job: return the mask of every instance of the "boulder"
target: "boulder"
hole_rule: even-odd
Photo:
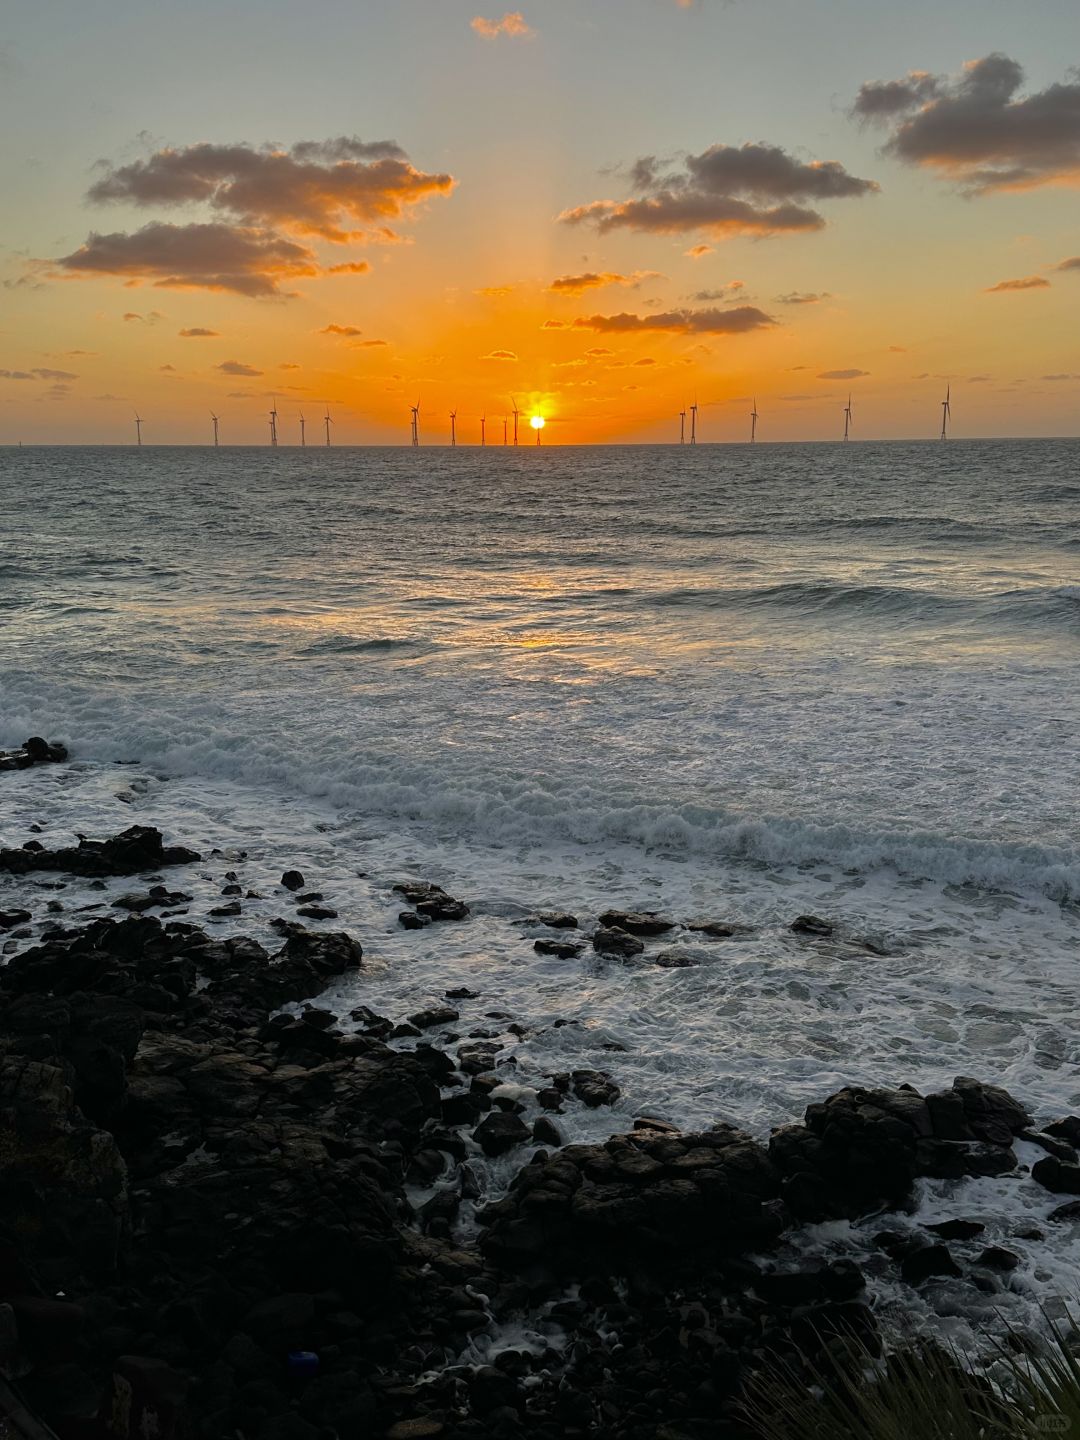
[[[618,910],[608,910],[599,915],[599,923],[602,927],[618,929],[633,935],[650,937],[666,933],[674,928],[674,922],[659,915],[655,912],[634,912]]]
[[[642,940],[631,934],[620,929],[603,927],[596,930],[591,938],[595,952],[613,955],[623,958],[629,958],[644,951],[644,944]]]

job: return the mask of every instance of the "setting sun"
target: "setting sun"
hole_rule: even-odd
[[[538,431],[544,428],[545,424],[545,418],[541,415],[537,414],[532,417],[530,423],[533,428]]]

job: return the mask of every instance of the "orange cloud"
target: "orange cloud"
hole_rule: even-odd
[[[478,358],[484,361],[511,361],[516,362],[518,358],[517,354],[512,351],[504,349],[496,349]]]
[[[223,373],[235,376],[254,377],[261,376],[264,372],[247,364],[233,360],[229,360],[219,364],[216,368]]]
[[[330,323],[315,333],[345,337],[355,337],[363,334],[362,330],[354,326],[342,325],[334,323]]]
[[[521,12],[506,12],[500,19],[490,19],[480,16],[474,17],[470,22],[471,27],[475,33],[486,39],[496,39],[502,37],[513,37],[523,39],[533,39],[536,32],[527,24]]]
[[[647,279],[660,278],[659,272],[651,271],[636,271],[629,275],[612,272],[587,272],[579,274],[561,276],[555,279],[548,288],[552,293],[571,295],[578,295],[590,289],[613,285],[619,285],[635,288]]]
[[[181,338],[215,338],[219,336],[219,332],[208,328],[200,327],[182,328],[178,333]]]
[[[1037,289],[1050,288],[1050,282],[1041,276],[1035,275],[1027,277],[1005,280],[986,288],[984,293],[993,293],[1023,291]]]
[[[737,334],[774,326],[776,322],[761,310],[752,306],[742,306],[723,311],[713,308],[701,310],[681,310],[644,316],[625,312],[616,315],[581,317],[574,321],[574,327],[608,333],[626,333],[638,331],[666,331],[685,334],[707,333],[724,334]]]

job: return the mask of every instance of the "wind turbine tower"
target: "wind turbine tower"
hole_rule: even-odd
[[[852,421],[852,411],[851,396],[849,392],[848,402],[844,409],[844,434],[843,438],[845,442],[849,440]]]
[[[333,422],[329,410],[327,402],[324,418],[325,438],[325,446],[330,449],[331,443],[330,429]]]
[[[301,436],[301,448],[306,448],[306,420],[302,410],[299,413],[299,421]]]
[[[752,422],[751,443],[756,443],[756,428],[759,417],[756,407],[756,396],[753,402],[753,409],[750,416]]]
[[[512,397],[513,411],[512,409],[513,421],[513,443],[516,448],[519,443],[518,432],[519,416],[520,412],[516,403],[516,398]]]
[[[680,445],[685,445],[685,428],[687,411],[683,411],[679,412],[680,424]]]
[[[698,403],[696,402],[690,407],[691,423],[691,433],[690,444],[695,446],[697,442],[696,431],[696,423],[698,408]]]
[[[480,417],[481,433],[481,444],[482,448],[486,447],[486,414]]]
[[[508,421],[506,416],[503,417],[503,425],[504,447],[508,445]]]
[[[420,403],[419,398],[415,406],[411,407],[411,443],[414,449],[419,446],[419,425]]]
[[[134,417],[137,431],[137,446],[142,447],[141,426],[143,422],[136,412]]]
[[[277,426],[276,395],[272,401],[272,408],[269,413],[270,439],[270,443],[273,448],[278,446]]]
[[[451,428],[451,446],[456,448],[456,411],[450,412]]]
[[[942,426],[940,436],[941,441],[948,439],[947,430],[948,423],[951,419],[951,408],[950,404],[951,394],[951,382],[947,387],[946,399],[942,403]]]
[[[219,418],[215,413],[211,412],[211,416],[213,428],[213,444],[216,449],[219,445]]]

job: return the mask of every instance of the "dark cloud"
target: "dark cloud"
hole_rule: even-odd
[[[1035,275],[1021,278],[1004,280],[992,286],[986,288],[985,293],[992,293],[1021,291],[1050,288],[1050,282],[1041,276]]]
[[[320,272],[314,254],[307,246],[270,231],[213,222],[178,225],[153,221],[134,233],[91,234],[84,246],[55,262],[61,273],[72,275],[108,275],[147,281],[161,288],[197,288],[233,292],[252,297],[278,295],[281,279],[315,275]],[[125,319],[142,318],[129,311]]]
[[[181,338],[215,338],[219,336],[219,332],[203,327],[192,327],[181,329],[178,333]]]
[[[1022,97],[1023,68],[1013,59],[996,51],[966,65],[958,76],[942,77],[916,71],[901,81],[864,83],[855,100],[852,112],[860,118],[885,125],[890,131],[885,150],[902,161],[938,171],[973,193],[1073,182],[1080,176],[1080,75]]]
[[[599,200],[566,211],[559,217],[566,223],[592,223],[602,234],[620,227],[655,233],[707,232],[715,237],[736,234],[760,236],[822,229],[826,221],[804,202],[856,197],[877,191],[877,183],[850,175],[837,161],[801,162],[778,146],[750,142],[740,147],[716,144],[698,155],[688,155],[681,170],[670,171],[652,156],[636,161],[629,171],[634,197],[623,202]]]
[[[636,271],[628,275],[615,272],[588,272],[571,275],[564,275],[555,279],[548,288],[552,293],[571,295],[578,295],[590,289],[599,288],[610,285],[621,285],[635,288],[647,279],[658,278],[659,272],[653,271]]]
[[[707,333],[724,334],[739,334],[773,326],[777,323],[761,310],[751,306],[742,306],[723,311],[713,308],[698,310],[680,310],[644,316],[625,312],[608,316],[597,315],[578,318],[574,323],[575,327],[606,333],[627,333],[639,331],[662,331],[687,334]]]
[[[1066,272],[1075,270],[1080,272],[1080,256],[1067,258],[1054,267],[1058,271]]]
[[[830,298],[828,292],[800,292],[794,291],[776,297],[777,302],[790,306],[813,305]]]
[[[362,330],[353,326],[331,323],[315,333],[329,335],[333,335],[341,337],[355,337],[362,334]]]
[[[869,372],[855,368],[848,368],[820,372],[815,378],[829,380],[850,380],[867,376]]]
[[[229,360],[219,364],[216,368],[223,373],[235,376],[254,377],[261,376],[264,372],[247,364],[233,360]]]
[[[118,201],[143,206],[204,204],[246,226],[278,226],[340,242],[367,237],[372,224],[400,216],[407,208],[432,195],[449,192],[455,182],[449,174],[429,174],[415,168],[399,146],[389,140],[366,144],[352,136],[319,142],[302,141],[287,150],[243,144],[225,145],[202,143],[176,149],[161,149],[146,159],[110,170],[89,189],[88,198],[95,203]]]
[[[28,371],[0,369],[0,379],[23,381],[38,380],[44,380],[61,382],[74,381],[79,378],[77,374],[63,370],[39,367]]]

